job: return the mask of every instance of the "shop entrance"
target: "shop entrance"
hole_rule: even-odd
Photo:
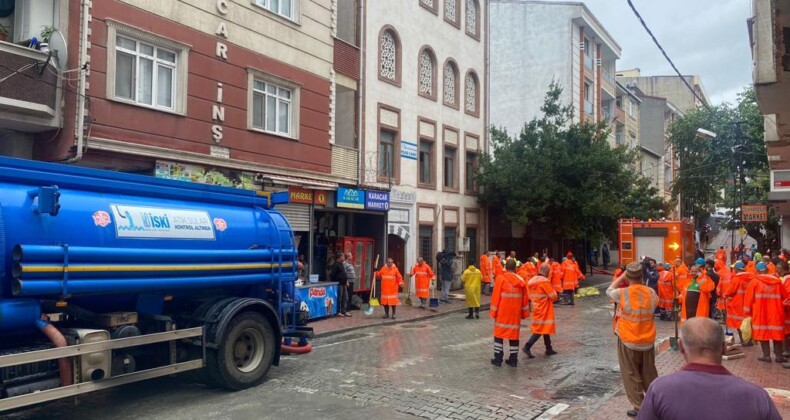
[[[400,269],[403,274],[409,271],[409,267],[405,267],[405,249],[406,243],[402,238],[394,234],[388,234],[388,242],[387,257],[393,259],[395,265]]]

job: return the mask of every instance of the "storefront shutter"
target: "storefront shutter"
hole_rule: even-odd
[[[309,205],[291,204],[285,205],[278,205],[274,208],[282,213],[291,225],[293,230],[299,232],[309,232],[311,226]]]

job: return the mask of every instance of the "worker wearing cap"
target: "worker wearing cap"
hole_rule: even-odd
[[[491,363],[496,366],[501,366],[504,356],[504,340],[509,340],[509,357],[505,363],[516,368],[518,360],[519,341],[521,321],[529,316],[529,302],[526,288],[527,284],[522,278],[515,273],[516,267],[516,259],[509,259],[506,264],[506,272],[496,278],[489,311],[490,317],[495,320],[494,327],[494,358],[491,359]]]
[[[739,260],[734,266],[735,273],[731,278],[730,284],[723,294],[726,300],[726,326],[738,331],[739,340],[742,345],[747,346],[753,345],[751,340],[744,342],[741,330],[741,326],[742,322],[745,318],[744,309],[744,297],[747,290],[755,275],[749,272],[745,271],[745,263]]]
[[[787,298],[787,294],[781,281],[778,277],[767,272],[767,265],[763,262],[755,264],[759,275],[749,284],[744,297],[744,313],[752,316],[752,336],[754,340],[760,343],[763,355],[757,359],[764,362],[771,362],[770,352],[771,340],[773,343],[776,363],[785,363],[786,359],[782,356],[784,336],[784,312],[783,303]]]
[[[547,277],[550,271],[550,266],[544,263],[540,267],[539,275],[536,275],[527,282],[527,289],[529,300],[531,307],[531,323],[530,327],[532,334],[523,349],[529,358],[535,358],[530,349],[542,335],[546,350],[545,354],[549,356],[557,354],[553,349],[550,336],[556,333],[556,329],[553,302],[557,300],[557,294],[552,287],[550,282]]]
[[[410,274],[411,277],[415,277],[415,284],[416,296],[421,300],[420,308],[424,309],[426,301],[429,298],[431,281],[435,280],[436,276],[429,265],[425,262],[423,257],[418,257],[417,262],[413,267]]]
[[[681,290],[681,325],[688,319],[698,316],[703,317],[709,317],[710,313],[710,295],[714,291],[716,286],[712,280],[703,273],[704,260],[699,258],[690,270],[690,279],[687,286]]]
[[[398,268],[394,263],[393,258],[387,258],[386,263],[379,271],[375,273],[376,277],[381,279],[381,297],[380,302],[385,310],[385,319],[390,317],[390,307],[392,311],[392,320],[396,319],[396,309],[399,304],[399,288],[403,286],[403,278]]]
[[[670,264],[657,264],[658,276],[658,290],[660,314],[660,320],[671,320],[672,316],[671,313],[675,296],[674,289],[674,281],[672,272],[670,270]]]
[[[626,412],[629,417],[636,417],[643,401],[644,395],[652,381],[658,376],[655,364],[655,349],[656,329],[653,315],[655,309],[658,305],[659,299],[654,290],[642,284],[642,267],[640,263],[632,262],[626,266],[625,274],[614,280],[605,293],[618,304],[618,318],[614,331],[618,337],[617,348],[619,366],[627,398],[634,408]],[[627,278],[628,287],[620,288],[618,284]]]

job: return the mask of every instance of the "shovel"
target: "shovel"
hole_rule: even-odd
[[[673,299],[672,314],[673,316],[675,333],[673,337],[670,337],[670,346],[673,351],[679,351],[678,335],[678,320],[679,316],[678,303],[677,297]],[[676,292],[676,280],[674,266],[672,270],[673,278],[673,292],[677,293]]]

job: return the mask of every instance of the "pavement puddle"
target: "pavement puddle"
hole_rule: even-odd
[[[493,341],[491,337],[485,337],[472,341],[455,344],[440,347],[447,350],[458,351],[481,346],[486,344],[490,344]]]
[[[330,347],[370,338],[377,336],[377,333],[353,333],[355,334],[340,335],[342,336],[332,337],[332,340],[325,344],[321,343],[318,345],[313,347],[313,351],[314,350]]]

